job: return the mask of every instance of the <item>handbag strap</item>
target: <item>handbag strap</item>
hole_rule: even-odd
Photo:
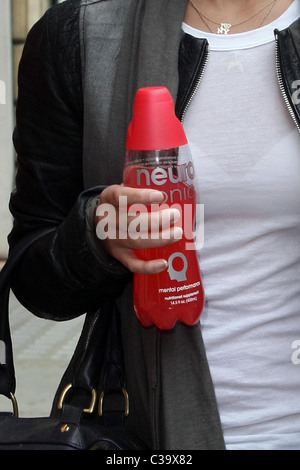
[[[73,355],[64,373],[55,395],[52,406],[51,416],[58,416],[63,412],[66,416],[65,409],[71,408],[70,414],[74,414],[74,408],[89,414],[95,413],[111,424],[115,422],[120,423],[129,413],[129,398],[126,389],[126,382],[119,313],[114,297],[104,297],[101,302],[101,308],[95,312],[87,313],[83,327]]]
[[[16,384],[11,335],[9,320],[9,306],[10,288],[13,275],[21,259],[31,244],[44,235],[53,230],[43,228],[28,234],[18,242],[10,252],[7,260],[0,273],[0,346],[1,350],[0,361],[0,394],[12,399],[14,396]]]
[[[102,414],[104,396],[121,392],[125,400],[125,411],[122,416],[128,415],[128,395],[125,389],[126,384],[119,315],[115,300],[111,297],[104,297],[101,302],[101,307],[98,311],[87,313],[84,323],[76,348],[61,380],[53,401],[51,415],[58,415],[65,404],[69,403],[70,399],[75,397],[76,405],[89,413],[94,412],[98,397],[98,414]],[[16,269],[26,251],[37,239],[52,231],[44,228],[30,233],[19,241],[10,252],[7,260],[0,273],[0,394],[12,400],[14,415],[18,415],[17,402],[15,397],[16,381],[13,354],[13,350],[9,319],[9,301],[12,278]],[[91,396],[90,404],[85,408],[86,394]]]

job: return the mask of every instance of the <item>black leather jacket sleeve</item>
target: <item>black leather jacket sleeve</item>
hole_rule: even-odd
[[[17,165],[16,186],[10,198],[10,210],[14,219],[14,226],[7,239],[11,248],[28,233],[42,227],[48,227],[51,232],[43,236],[28,249],[14,277],[13,291],[22,304],[35,315],[56,320],[65,320],[99,307],[103,294],[118,295],[131,277],[127,269],[106,254],[94,237],[93,212],[97,198],[102,188],[98,186],[84,192],[82,162],[82,117],[83,113],[80,54],[78,0],[74,0],[52,7],[31,30],[26,41],[19,69],[19,86],[14,137],[14,143],[17,154]]]

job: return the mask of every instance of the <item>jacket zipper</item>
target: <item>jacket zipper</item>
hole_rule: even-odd
[[[275,33],[276,57],[276,69],[279,86],[282,95],[287,108],[291,117],[292,117],[293,121],[297,128],[299,133],[300,133],[300,125],[298,121],[295,113],[287,95],[284,85],[284,83],[281,70],[281,66],[279,56],[279,50],[278,33]]]
[[[194,97],[195,96],[200,84],[203,77],[204,71],[205,70],[209,55],[209,47],[207,44],[205,54],[197,76],[194,82],[192,90],[190,94],[187,102],[184,107],[181,117],[181,122],[183,122],[187,109]]]

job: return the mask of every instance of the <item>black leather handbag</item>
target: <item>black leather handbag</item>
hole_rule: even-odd
[[[0,274],[0,394],[11,400],[12,412],[0,412],[0,450],[105,450],[110,451],[133,450],[142,450],[146,448],[129,429],[127,423],[130,410],[129,396],[127,390],[120,330],[119,313],[113,299],[106,298],[97,312],[87,313],[80,337],[72,357],[59,384],[49,417],[19,417],[17,401],[15,396],[16,382],[13,358],[13,352],[9,321],[9,301],[11,277],[22,255],[30,244],[41,235],[40,231],[37,235],[30,235],[27,240],[23,239],[19,246],[10,255]]]

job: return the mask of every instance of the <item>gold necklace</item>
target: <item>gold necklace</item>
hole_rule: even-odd
[[[269,7],[269,8],[261,21],[257,27],[261,27],[264,22],[269,15],[276,4],[277,0],[272,0],[255,14],[239,23],[234,24],[222,22],[217,22],[208,17],[203,14],[203,12],[198,9],[191,0],[187,1],[198,14],[203,22],[209,30],[210,32],[215,33],[211,28],[207,22],[208,21],[219,26],[217,30],[217,34],[228,34],[233,26],[234,27],[239,26],[249,21],[260,14],[264,10]]]

